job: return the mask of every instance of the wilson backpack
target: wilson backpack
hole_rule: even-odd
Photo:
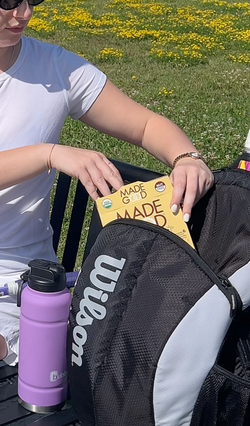
[[[84,426],[245,426],[250,424],[250,224],[250,174],[241,170],[226,169],[215,173],[215,185],[194,207],[190,223],[190,231],[197,250],[192,249],[187,243],[167,230],[146,222],[135,220],[117,220],[105,226],[100,233],[80,272],[74,292],[69,324],[68,349],[70,390],[74,409]]]

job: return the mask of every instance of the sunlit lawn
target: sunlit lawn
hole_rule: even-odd
[[[59,44],[82,55],[102,69],[114,83],[130,96],[147,107],[172,119],[186,132],[200,151],[206,156],[209,166],[214,169],[230,164],[242,150],[250,125],[250,104],[249,100],[250,88],[249,70],[250,58],[250,2],[242,2],[209,0],[199,1],[192,0],[168,1],[132,0],[77,0],[73,2],[65,0],[48,0],[36,9],[26,34],[51,42]],[[142,154],[141,150],[110,138],[71,120],[66,121],[61,137],[61,142],[103,151],[107,156],[164,172],[166,168],[146,153]]]
[[[207,157],[211,167],[216,168],[233,160],[241,149],[249,127],[249,116],[250,104],[249,100],[250,82],[248,77],[250,58],[250,3],[209,0],[199,1],[191,0],[187,1],[111,0],[78,0],[71,2],[64,0],[46,0],[43,6],[36,8],[27,33],[33,36],[62,45],[84,56],[106,72],[109,78],[128,94],[148,107],[169,117],[185,130],[197,146]],[[68,122],[62,134],[62,141],[102,150],[107,155],[146,166],[162,167],[147,156],[127,148],[127,144],[117,142],[73,122]]]

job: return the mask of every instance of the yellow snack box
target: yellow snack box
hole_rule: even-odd
[[[187,225],[183,220],[181,211],[177,214],[173,214],[170,208],[170,203],[173,189],[169,176],[165,176],[146,182],[137,181],[124,186],[114,193],[108,196],[100,198],[96,200],[97,209],[103,226],[116,219],[128,218],[144,220],[165,228],[176,234],[188,243],[194,249],[194,245]]]

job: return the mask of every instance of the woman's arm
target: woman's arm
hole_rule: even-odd
[[[30,179],[47,170],[54,168],[67,174],[75,178],[80,179],[91,197],[95,200],[98,196],[97,189],[104,195],[108,195],[110,192],[108,185],[109,184],[117,190],[124,184],[118,171],[115,167],[102,153],[60,145],[46,144],[42,144],[18,148],[1,152],[0,155],[0,190]]]
[[[179,155],[183,153],[196,150],[186,135],[176,125],[166,118],[154,113],[133,101],[108,81],[103,90],[89,111],[79,120],[105,133],[139,146],[143,148],[167,165],[172,166],[174,159]],[[110,193],[108,184],[117,190],[124,184],[117,169],[102,153],[66,146],[40,143],[42,144],[12,149],[0,153],[0,190],[32,178],[50,168],[54,168],[82,181],[87,191],[95,201],[98,197],[98,191],[105,196]],[[184,158],[177,162],[171,177],[174,189],[171,204],[173,212],[177,211],[184,197],[183,210],[184,219],[188,221],[193,204],[213,185],[213,178],[212,174],[203,161]]]
[[[103,90],[91,108],[80,120],[106,134],[142,147],[165,164],[172,167],[175,158],[181,154],[184,153],[197,151],[187,136],[181,129],[168,119],[151,111],[130,99],[108,80]],[[191,213],[191,209],[194,204],[213,184],[213,176],[211,172],[202,160],[195,160],[191,158],[184,158],[178,161],[171,176],[174,189],[171,203],[173,211],[178,209],[184,196],[183,208],[183,212],[185,219],[189,218]]]

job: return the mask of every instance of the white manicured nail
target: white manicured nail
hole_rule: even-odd
[[[178,208],[177,204],[173,204],[171,207],[171,209],[172,213],[176,213],[177,212],[177,208]]]
[[[183,217],[184,222],[188,222],[190,218],[190,215],[187,213],[185,213]]]

